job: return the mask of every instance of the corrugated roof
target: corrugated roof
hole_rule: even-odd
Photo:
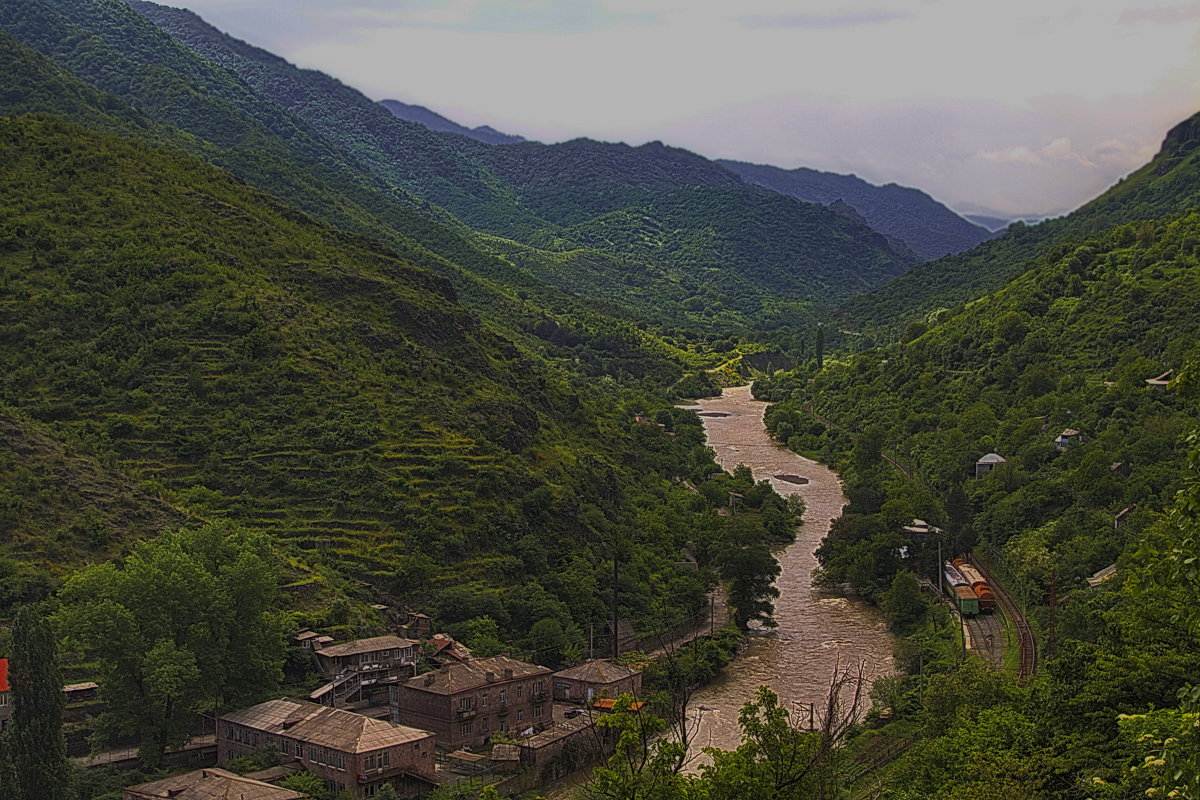
[[[985,455],[979,459],[977,463],[1005,463],[1006,459],[994,452]]]
[[[432,736],[430,732],[360,715],[352,712],[298,700],[282,699],[266,702],[225,715],[222,719],[276,735],[283,734],[306,743],[351,753],[365,752],[415,741]]]
[[[499,684],[511,679],[505,676],[505,670],[512,670],[512,679],[552,674],[548,668],[502,656],[480,659],[447,665],[435,671],[408,679],[404,685],[412,689],[441,694],[451,694],[491,684]],[[492,679],[489,683],[487,674],[492,673]]]
[[[597,659],[588,661],[560,671],[554,677],[596,683],[613,683],[627,679],[635,674],[634,670],[618,665],[606,660]]]
[[[350,641],[326,646],[316,651],[320,655],[330,657],[338,657],[368,653],[385,650],[406,648],[414,645],[414,641],[391,635]]]
[[[158,798],[172,797],[177,800],[303,800],[307,795],[259,781],[240,776],[222,769],[209,768],[130,787],[126,791],[138,796]]]

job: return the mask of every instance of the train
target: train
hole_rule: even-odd
[[[962,557],[954,559],[951,563],[960,573],[966,584],[970,586],[978,598],[980,611],[985,613],[989,613],[995,610],[996,604],[995,598],[990,586],[980,573]]]
[[[976,616],[980,610],[978,597],[962,575],[951,563],[947,562],[943,565],[943,587],[960,614],[964,616]]]

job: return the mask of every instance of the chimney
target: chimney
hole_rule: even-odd
[[[434,682],[436,677],[436,673],[431,671],[425,675],[424,683],[425,687],[432,686]]]
[[[494,682],[495,678],[495,673],[488,670],[485,674],[485,681],[489,683]]]
[[[504,676],[505,680],[511,680],[514,675],[513,668],[506,668],[504,671]]]

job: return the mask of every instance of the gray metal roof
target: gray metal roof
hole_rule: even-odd
[[[253,728],[271,734],[282,735],[311,744],[349,753],[359,753],[416,741],[432,736],[431,732],[368,717],[348,711],[292,699],[281,699],[269,701],[225,715],[221,719]]]

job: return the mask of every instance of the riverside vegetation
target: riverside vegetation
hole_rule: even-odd
[[[23,799],[111,797],[132,775],[69,769],[61,740],[63,674],[98,678],[107,705],[98,733],[133,737],[149,770],[186,737],[189,717],[266,698],[287,678],[284,632],[308,624],[342,636],[380,633],[379,600],[423,609],[481,653],[506,651],[555,665],[578,659],[589,628],[617,611],[643,633],[656,633],[705,609],[710,589],[727,586],[737,626],[769,621],[776,564],[768,545],[789,541],[799,511],[743,470],[719,471],[694,414],[673,407],[681,397],[712,393],[743,356],[779,349],[798,366],[757,381],[775,437],[840,469],[850,503],[819,552],[825,578],[879,603],[901,635],[900,675],[877,683],[875,700],[895,717],[880,729],[798,728],[768,691],[742,711],[743,744],[694,776],[682,774],[679,747],[652,713],[608,716],[620,745],[586,792],[607,798],[843,797],[850,753],[887,737],[913,743],[884,775],[887,798],[1197,796],[1198,549],[1200,442],[1182,443],[1195,424],[1198,229],[1195,118],[1175,128],[1154,162],[1072,216],[1034,227],[1017,227],[969,252],[907,271],[922,259],[858,219],[747,184],[716,163],[657,143],[637,148],[591,142],[489,145],[409,124],[327,76],[297,69],[182,12],[142,3],[20,0],[0,6],[0,310],[0,615],[13,620],[0,646],[12,658],[16,689],[13,731],[0,738],[0,781]],[[905,540],[900,527],[918,515],[945,529],[947,550],[988,552],[1026,604],[1042,638],[1043,668],[1028,687],[975,660],[960,660],[948,615],[921,597],[915,574],[932,574],[936,543]],[[694,684],[713,676],[737,647],[731,630],[650,669],[655,711],[669,716]],[[982,480],[967,479],[975,459],[992,450],[1008,459]],[[842,302],[838,325],[814,329],[821,306]],[[1082,579],[1115,562],[1117,576],[1093,588]],[[1084,434],[1060,452],[1052,440],[1065,427]],[[732,491],[748,513],[717,515]],[[1144,380],[1174,368],[1170,390]]]

